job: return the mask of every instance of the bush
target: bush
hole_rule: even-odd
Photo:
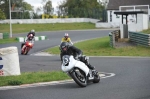
[[[10,81],[8,81],[8,85],[21,85],[23,83],[20,81],[16,80],[12,81],[14,80]]]
[[[1,8],[0,11],[0,21],[2,19],[6,19],[4,12],[2,12]]]

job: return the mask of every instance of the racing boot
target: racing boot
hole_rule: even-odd
[[[96,68],[90,64],[88,64],[86,65],[90,68],[88,69],[94,70]]]
[[[96,71],[94,66],[93,66],[89,63],[89,59],[84,58],[86,59],[86,64],[88,67],[88,68],[92,70],[93,75],[95,75],[99,72]]]
[[[88,69],[91,69],[92,70],[96,68],[92,66],[89,62],[89,57],[85,56],[84,57],[85,64],[90,68]]]

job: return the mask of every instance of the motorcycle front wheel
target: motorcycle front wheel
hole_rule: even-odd
[[[78,69],[78,73],[79,72],[78,74],[75,69],[72,73],[71,71],[71,74],[70,74],[73,79],[78,85],[82,87],[86,87],[87,85],[87,78],[85,74],[82,70]]]
[[[23,52],[20,53],[26,55],[28,54],[28,50],[30,50],[26,47],[25,47]]]

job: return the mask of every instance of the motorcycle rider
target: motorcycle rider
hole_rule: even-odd
[[[27,35],[25,38],[24,43],[21,44],[21,50],[22,48],[25,44],[26,41],[28,41],[32,43],[33,44],[34,44],[35,38],[35,30],[33,28]]]
[[[62,42],[60,46],[61,52],[62,57],[64,55],[73,55],[76,60],[79,60],[86,64],[89,68],[89,69],[93,70],[96,68],[94,67],[89,63],[89,59],[85,56],[83,54],[81,50],[72,45],[69,45],[68,42]]]
[[[63,42],[67,42],[71,44],[72,46],[73,44],[70,38],[69,39],[69,34],[67,33],[66,32],[63,38],[62,37],[61,44]]]

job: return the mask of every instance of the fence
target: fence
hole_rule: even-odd
[[[130,39],[129,40],[134,43],[138,45],[146,46],[146,47],[150,46],[150,34],[147,34],[134,32],[129,31],[129,37]]]
[[[69,18],[91,18],[101,20],[102,22],[106,22],[107,20],[107,11],[105,9],[101,8],[102,9],[98,8],[91,8],[93,9],[89,8],[80,8],[76,7],[78,8],[73,8],[66,10],[58,11],[58,13],[57,13],[59,18],[67,16]],[[25,11],[24,12],[20,11],[18,12],[13,12],[12,15],[12,19],[30,19],[30,13]],[[33,19],[41,19],[42,17],[42,15],[38,15],[34,14],[33,17]],[[9,19],[9,17],[6,18]]]
[[[110,41],[110,45],[111,47],[115,47],[115,42],[118,42],[118,40],[120,37],[120,30],[114,30],[116,31],[111,31],[113,32],[109,33]]]
[[[58,18],[56,19],[12,19],[11,22],[13,24],[32,24],[47,23],[67,23],[82,22],[88,22],[95,23],[100,20],[96,19],[86,18]],[[9,24],[10,22],[11,21],[7,19],[5,20],[0,20],[0,24]]]

